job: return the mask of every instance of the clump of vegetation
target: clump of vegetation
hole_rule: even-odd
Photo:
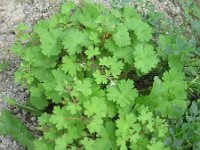
[[[187,91],[190,87],[186,76],[185,67],[191,58],[191,53],[195,51],[196,47],[186,37],[176,34],[167,34],[163,32],[158,33],[154,26],[146,18],[142,18],[131,6],[125,6],[121,8],[106,9],[102,4],[95,4],[83,1],[76,5],[71,2],[62,4],[60,13],[57,13],[47,20],[40,20],[33,28],[31,33],[27,32],[28,28],[23,24],[18,27],[19,38],[13,48],[13,53],[21,57],[22,61],[20,67],[15,75],[15,79],[30,91],[30,97],[27,105],[35,110],[42,112],[42,114],[37,114],[39,126],[42,135],[39,139],[35,139],[29,149],[40,150],[45,150],[49,149],[62,150],[71,149],[102,150],[119,149],[123,150],[130,149],[166,150],[172,148],[177,147],[169,143],[174,141],[175,137],[183,133],[177,133],[172,124],[177,124],[173,121],[185,116],[189,104]],[[197,107],[197,103],[192,103],[191,107],[192,111],[190,115],[198,116]]]

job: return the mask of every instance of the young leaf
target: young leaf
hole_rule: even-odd
[[[102,75],[97,69],[93,74],[94,77],[97,84],[102,84],[100,83],[105,84],[107,84],[108,80],[107,82],[107,76],[106,75]]]
[[[82,110],[82,107],[77,103],[68,102],[67,107],[66,105],[66,110],[68,110],[72,115],[76,114]]]
[[[87,48],[89,49],[85,51],[86,54],[88,59],[92,59],[91,58],[100,54],[99,48],[98,47],[94,47],[94,48],[91,46]]]
[[[48,101],[43,94],[43,89],[40,87],[31,87],[30,92],[30,96],[29,100],[34,107],[40,110],[41,110],[48,106]]]
[[[72,56],[64,56],[62,59],[62,64],[63,62],[62,66],[62,70],[66,73],[70,73],[68,74],[72,76],[72,77],[76,76],[77,72],[80,71],[81,71],[80,63],[79,65],[76,61],[76,57]]]
[[[156,78],[154,80],[153,88],[152,88],[150,96],[153,102],[157,103],[157,110],[159,110],[163,116],[167,116],[170,118],[176,118],[182,115],[186,109],[187,105],[186,104],[186,94],[185,89],[187,88],[187,84],[184,80],[185,77],[183,73],[174,68],[170,70],[168,71],[170,72],[165,72],[162,79],[165,81],[163,83],[160,79]]]
[[[47,150],[53,150],[54,146],[52,143],[49,143],[45,140],[41,138],[40,139],[34,140],[34,150],[42,150],[40,149]]]
[[[57,129],[59,130],[62,129],[68,125],[68,120],[64,118],[70,115],[69,114],[68,111],[65,110],[60,108],[61,107],[54,107],[54,112],[53,110],[54,115],[51,115],[50,119],[49,119],[51,123],[55,124]]]
[[[152,46],[148,44],[139,44],[137,45],[136,45],[134,53],[133,51],[134,56],[135,64],[134,62],[135,67],[143,73],[145,73],[145,74],[149,72],[152,68],[156,67],[157,63],[158,63],[158,59],[154,50],[153,51],[153,46]]]
[[[84,108],[86,109],[85,111],[85,115],[90,116],[94,115],[100,118],[102,117],[106,117],[107,113],[107,107],[105,101],[105,99],[104,98],[92,97],[91,100],[84,102]]]
[[[130,45],[131,42],[129,41],[131,40],[129,36],[129,33],[127,29],[123,24],[119,24],[117,27],[117,31],[115,35],[114,36],[114,40],[117,45],[121,47]]]
[[[86,137],[82,140],[81,139],[81,143],[85,149],[89,150],[93,150],[94,148],[94,141]],[[96,147],[96,146],[95,145],[95,147]]]
[[[66,35],[65,35],[63,40],[62,42],[65,49],[67,49],[67,51],[69,54],[70,55],[75,55],[76,53],[80,53],[82,51],[82,47],[85,46],[89,45],[87,44],[88,42],[88,36],[87,34],[80,31],[76,29],[72,29],[67,31],[66,30]]]
[[[75,86],[73,88],[72,95],[76,96],[80,95],[78,94],[81,93],[86,96],[90,96],[92,93],[92,84],[90,79],[84,79],[83,81],[79,80],[76,80],[75,82]]]
[[[61,51],[62,44],[61,46],[60,42],[61,32],[57,29],[53,29],[49,31],[43,31],[42,34],[40,34],[41,47],[43,54],[49,56],[47,57],[52,56],[58,55]]]
[[[55,144],[56,142],[55,146],[55,150],[66,150],[67,149],[67,145],[73,142],[72,138],[67,135],[68,134],[65,134],[55,140]]]
[[[152,37],[152,30],[150,26],[146,23],[145,23],[138,18],[134,18],[133,20],[131,17],[131,25],[129,22],[128,27],[132,29],[133,29],[136,36],[138,40],[138,41],[142,42],[146,42],[150,41],[150,40]]]
[[[69,3],[63,3],[61,7],[61,13],[64,15],[70,15],[70,11],[75,7],[75,4],[72,2],[67,2]]]
[[[138,90],[134,89],[134,84],[132,80],[120,80],[116,85],[112,86],[107,86],[107,92],[108,92],[107,94],[108,100],[115,102],[121,107],[125,107],[125,106],[133,104],[135,99],[138,95],[137,91]]]
[[[94,142],[95,148],[96,150],[100,150],[102,149],[106,150],[117,149],[116,141],[116,137],[115,134],[112,133],[114,133],[116,128],[114,123],[112,122],[108,122],[104,125],[106,126],[102,128],[101,132],[99,132],[98,136],[99,136]]]
[[[104,58],[100,58],[99,61],[99,65],[108,67],[109,68],[108,73],[109,75],[110,73],[113,77],[118,78],[118,77],[121,73],[122,70],[124,66],[125,65],[121,62],[123,61],[117,61],[119,60],[115,57],[102,57]]]
[[[103,127],[103,122],[102,118],[97,117],[93,117],[93,118],[90,122],[88,125],[87,123],[87,127],[90,133],[96,133],[94,132],[100,133]]]

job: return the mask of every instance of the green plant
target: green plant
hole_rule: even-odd
[[[200,132],[200,123],[199,108],[198,103],[199,105],[199,100],[196,102],[192,102],[192,103],[185,115],[177,120],[171,120],[170,123],[171,125],[169,129],[171,137],[172,137],[169,141],[169,145],[175,149],[188,149],[193,148],[191,149],[196,150],[200,149],[200,136],[199,138]]]
[[[10,98],[6,96],[3,98],[5,102],[7,102],[8,105],[17,107],[21,109],[23,109],[27,111],[32,113],[33,115],[37,116],[41,116],[42,112],[37,109],[30,107],[29,106],[25,104],[21,104],[17,102],[16,101],[16,100]]]
[[[26,126],[19,120],[12,115],[9,111],[5,110],[0,110],[0,133],[7,136],[7,135],[12,136],[15,140],[19,142],[24,146],[25,146],[29,149],[33,149],[34,146],[32,142],[34,139],[33,134],[28,131]]]
[[[145,18],[156,28],[153,29],[159,33],[164,32],[162,33],[168,32],[168,38],[164,38],[160,37],[159,43],[160,47],[162,42],[167,44],[163,45],[171,56],[167,57],[175,57],[169,59],[169,65],[171,60],[175,63],[179,63],[175,67],[181,66],[179,64],[184,64],[178,62],[181,59],[185,61],[184,66],[182,66],[184,71],[186,75],[186,80],[188,84],[187,96],[189,105],[184,115],[180,116],[178,119],[172,120],[168,120],[169,130],[170,136],[167,143],[174,149],[192,149],[194,150],[199,149],[199,118],[199,114],[197,105],[199,105],[200,92],[200,80],[199,76],[200,72],[200,68],[199,63],[200,65],[199,33],[200,22],[198,21],[199,17],[200,8],[191,0],[187,1],[177,1],[183,11],[183,23],[177,27],[172,21],[165,19],[165,20],[160,17],[159,18],[160,14],[153,11],[149,11],[149,8],[147,14]],[[185,54],[176,53],[177,57],[172,53],[172,49],[177,47],[180,52],[184,53],[187,48],[191,52],[187,54],[187,58]],[[170,44],[166,41],[171,41],[171,44]],[[172,59],[177,59],[175,61]]]
[[[15,80],[30,90],[30,95],[28,103],[30,107],[44,112],[38,119],[39,125],[38,129],[42,132],[42,136],[38,139],[34,140],[34,149],[37,150],[57,149],[55,150],[75,149],[84,149],[88,150],[93,149],[103,149],[107,150],[120,148],[121,150],[132,149],[166,150],[171,148],[166,147],[165,137],[169,134],[167,120],[176,119],[182,116],[187,108],[187,85],[183,68],[189,53],[193,48],[188,43],[187,39],[181,36],[170,36],[163,34],[154,33],[152,27],[130,6],[125,6],[121,8],[108,9],[101,5],[94,4],[83,1],[78,6],[71,2],[66,3],[61,6],[61,12],[54,15],[47,20],[41,20],[33,27],[33,31],[28,35],[27,29],[22,23],[18,31],[19,38],[13,48],[13,53],[21,57],[22,61],[19,69],[15,75]],[[160,38],[152,40],[155,35]],[[149,79],[143,82],[144,77]]]
[[[3,60],[0,60],[0,73],[7,70],[9,68],[9,64],[7,63],[5,59],[1,59]]]

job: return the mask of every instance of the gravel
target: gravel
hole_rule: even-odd
[[[148,12],[148,10],[145,6],[147,5],[145,4],[152,4],[154,7],[155,12],[159,12],[164,14],[164,16],[172,21],[177,25],[179,25],[183,23],[183,15],[180,5],[176,2],[172,2],[175,0],[141,0],[141,2],[136,2],[136,0],[134,0],[130,3],[133,5],[137,6],[137,10],[140,12],[144,13],[144,14]]]
[[[9,65],[2,71],[0,71],[0,109],[4,108],[9,110],[27,126],[29,130],[33,132],[36,137],[38,134],[35,130],[35,126],[37,126],[36,118],[25,112],[25,111],[15,107],[8,106],[3,100],[3,96],[8,96],[14,99],[19,103],[23,104],[26,102],[29,92],[21,86],[19,84],[15,83],[13,78],[14,74],[18,67],[20,62],[19,58],[15,57],[10,51],[10,46],[14,43],[15,39],[15,30],[17,23],[24,22],[31,27],[36,21],[42,18],[48,18],[51,14],[55,12],[59,9],[59,5],[62,0],[0,0],[0,63],[3,62]],[[181,17],[181,11],[179,7],[168,0],[161,2],[158,0],[150,0],[155,6],[156,11],[164,12],[166,17],[171,18],[175,16]],[[25,148],[21,146],[15,141],[8,137],[0,135],[0,150],[24,150]],[[104,3],[108,7],[110,7],[109,0],[94,0],[95,2],[99,2]],[[132,3],[139,5],[138,3],[134,2]],[[137,9],[143,9],[142,7]]]
[[[15,83],[13,78],[14,74],[18,67],[20,62],[19,58],[15,57],[10,51],[10,46],[14,43],[15,39],[15,29],[17,24],[21,22],[25,22],[29,26],[33,25],[35,22],[41,18],[47,18],[54,12],[58,10],[60,1],[50,2],[52,1],[44,0],[1,0],[0,3],[0,63],[2,62],[8,65],[4,70],[0,72],[0,109],[5,108],[9,110],[27,126],[29,130],[33,132],[36,137],[37,133],[35,130],[35,126],[37,125],[36,118],[25,112],[25,111],[15,107],[8,106],[3,100],[3,96],[8,96],[14,99],[19,103],[23,104],[26,102],[29,92],[21,86],[19,84]],[[13,140],[9,137],[7,137],[0,135],[0,150],[22,150],[26,148],[20,146],[17,142]]]

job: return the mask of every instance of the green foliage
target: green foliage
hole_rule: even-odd
[[[3,96],[4,101],[7,102],[8,105],[17,107],[25,110],[26,111],[30,112],[34,115],[37,116],[39,116],[43,113],[37,109],[33,108],[28,106],[28,104],[21,104],[19,103],[15,100],[5,96],[4,98]]]
[[[31,132],[27,130],[27,127],[21,123],[21,121],[14,117],[9,111],[5,110],[1,110],[0,113],[0,133],[4,135],[8,135],[13,137],[12,138],[21,143],[22,145],[27,147],[29,149],[27,150],[32,150],[34,149],[33,142],[34,137],[33,136]]]
[[[146,17],[151,24],[156,27],[156,31],[159,33],[163,31],[163,33],[169,33],[166,35],[160,35],[158,42],[160,50],[164,50],[158,55],[162,55],[162,59],[168,60],[168,64],[170,68],[183,69],[185,73],[185,79],[183,79],[187,81],[187,95],[188,103],[190,103],[190,107],[184,112],[180,109],[186,107],[184,101],[179,101],[180,104],[174,113],[175,114],[182,111],[182,115],[177,119],[169,120],[170,129],[169,127],[170,137],[168,143],[173,149],[199,149],[199,138],[197,137],[199,134],[199,113],[197,113],[199,109],[198,104],[199,106],[200,88],[199,84],[200,82],[199,78],[200,72],[200,62],[199,35],[199,29],[200,25],[198,21],[200,17],[200,10],[197,1],[193,0],[183,1],[185,0],[181,0],[173,2],[180,6],[183,12],[182,20],[183,19],[182,24],[175,25],[172,20],[165,19],[159,14],[152,11],[148,12]],[[182,90],[182,98],[186,97]],[[157,82],[158,87],[160,83],[163,84],[162,82],[158,81]],[[191,109],[194,110],[195,114],[191,113]],[[161,110],[167,107],[160,107]],[[153,86],[156,86],[155,82]],[[165,93],[171,93],[170,91]],[[178,86],[173,85],[177,88]]]
[[[158,61],[158,59],[153,49],[153,46],[147,44],[143,45],[144,44],[139,44],[137,45],[136,45],[134,53],[135,59],[135,67],[139,70],[144,73],[147,73],[153,68],[157,65]]]
[[[184,80],[185,77],[183,73],[175,69],[171,69],[169,72],[165,72],[162,79],[164,81],[162,82],[159,78],[155,77],[154,80],[154,82],[153,87],[150,94],[150,100],[157,104],[157,109],[161,112],[162,116],[166,117],[167,116],[170,118],[176,118],[179,116],[183,115],[187,107],[186,101],[187,95],[186,91],[185,91],[187,88],[187,84]],[[165,99],[164,101],[162,100]]]
[[[199,105],[199,99],[197,102],[193,102],[188,110],[188,112],[183,116],[185,117],[181,117],[176,121],[171,120],[170,123],[170,134],[171,136],[168,143],[170,145],[175,149],[189,149],[191,146],[194,150],[198,150],[200,147],[200,136],[199,138],[200,132],[200,117],[199,108],[198,103]]]
[[[1,59],[3,60],[0,60],[0,73],[6,71],[9,67],[10,66],[8,62],[7,63],[5,59]]]
[[[116,85],[112,85],[107,88],[107,92],[108,92],[107,96],[108,100],[115,102],[121,107],[125,107],[131,105],[134,101],[134,100],[138,95],[137,90],[134,89],[133,81],[129,80],[125,81],[126,80],[122,80],[120,81]],[[115,84],[114,82],[113,84]]]
[[[121,24],[117,25],[117,29],[116,27],[117,32],[113,35],[114,40],[117,45],[121,47],[128,46],[131,44],[130,40],[131,40],[129,36],[128,30],[127,29],[125,25]]]
[[[168,35],[164,34],[157,34],[157,30],[152,29],[153,22],[148,23],[130,6],[126,6],[119,8],[108,9],[101,5],[82,1],[79,5],[75,5],[71,2],[64,3],[61,7],[61,12],[54,15],[47,20],[41,20],[33,27],[33,31],[28,36],[28,40],[18,39],[13,47],[13,52],[22,58],[21,65],[15,75],[15,79],[23,85],[30,91],[29,104],[36,109],[45,112],[38,118],[39,130],[44,134],[38,139],[34,140],[34,149],[39,150],[41,149],[46,150],[50,149],[61,150],[70,149],[103,150],[118,149],[125,150],[129,149],[154,150],[166,150],[170,149],[170,145],[167,147],[166,139],[169,135],[169,121],[178,119],[186,112],[187,106],[187,94],[188,86],[184,70],[184,66],[190,56],[190,52],[195,49],[188,40],[184,36],[172,34]],[[149,77],[148,83],[142,80]],[[21,30],[26,33],[22,25]],[[155,81],[151,81],[152,77]]]
[[[134,107],[135,110],[133,114],[125,114],[123,111],[119,113],[120,116],[118,120],[116,121],[116,125],[118,129],[116,131],[117,141],[117,145],[122,149],[126,149],[126,142],[130,142],[131,144],[130,148],[133,149],[138,149],[140,146],[140,149],[151,149],[151,147],[156,147],[157,140],[160,144],[160,148],[164,149],[164,145],[162,141],[158,141],[163,139],[163,137],[167,134],[168,130],[166,127],[165,121],[164,120],[154,116],[154,115],[148,108],[143,105],[139,106]],[[138,143],[144,143],[148,145],[141,145]],[[151,134],[151,137],[146,136]],[[159,128],[159,130],[156,129]]]

